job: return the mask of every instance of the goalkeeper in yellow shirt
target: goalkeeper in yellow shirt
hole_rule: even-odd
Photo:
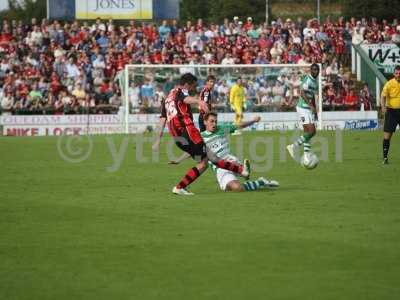
[[[243,82],[241,77],[239,77],[236,82],[231,88],[230,93],[230,104],[233,111],[234,109],[235,115],[235,125],[238,126],[241,124],[243,117],[243,109],[245,106],[245,89],[243,85]],[[233,134],[241,134],[241,131],[237,131]]]

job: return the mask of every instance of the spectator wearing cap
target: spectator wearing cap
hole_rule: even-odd
[[[233,21],[233,26],[236,27],[239,25],[239,17],[238,16],[234,16]]]
[[[254,27],[253,22],[253,21],[252,17],[248,17],[246,22],[243,27],[243,29],[247,32]]]

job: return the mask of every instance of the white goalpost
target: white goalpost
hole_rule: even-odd
[[[299,96],[299,84],[302,76],[310,73],[310,64],[298,65],[289,64],[259,65],[204,65],[191,64],[187,65],[126,65],[123,73],[121,87],[123,95],[124,115],[124,122],[123,127],[126,134],[131,133],[129,125],[129,115],[136,113],[158,113],[160,100],[167,95],[172,88],[178,83],[181,75],[190,72],[199,78],[199,90],[201,89],[208,75],[214,75],[217,80],[215,95],[218,104],[222,109],[225,103],[228,109],[227,91],[239,76],[245,80],[246,97],[252,109],[257,109],[258,113],[264,109],[268,112],[282,112],[295,111],[295,105]],[[320,71],[319,79],[318,112],[318,128],[322,129],[322,76]]]

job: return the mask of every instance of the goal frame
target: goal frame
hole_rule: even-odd
[[[304,68],[311,67],[311,64],[243,64],[222,65],[220,64],[179,64],[181,65],[173,64],[129,64],[125,65],[124,72],[124,89],[123,93],[124,101],[124,130],[125,134],[129,134],[129,92],[128,94],[129,86],[129,74],[130,70],[134,69],[145,68],[173,68],[177,69],[182,68],[204,68],[208,69],[235,68],[272,68],[270,69],[279,68]],[[322,94],[322,64],[318,64],[320,69],[318,80],[319,84],[318,99],[318,121],[317,125],[319,130],[323,129],[322,128],[322,114],[323,110],[322,101],[323,103]]]

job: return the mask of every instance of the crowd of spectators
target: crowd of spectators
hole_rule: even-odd
[[[342,18],[333,23],[329,18],[321,25],[315,20],[283,20],[279,18],[270,24],[254,24],[252,18],[243,21],[236,17],[232,20],[225,19],[224,24],[206,24],[200,19],[194,23],[190,21],[180,26],[177,21],[164,21],[158,26],[152,23],[132,21],[123,25],[117,25],[111,20],[105,21],[98,19],[92,24],[77,21],[64,23],[45,19],[40,22],[33,18],[29,25],[19,21],[2,20],[0,39],[0,106],[2,113],[31,114],[116,113],[121,104],[122,98],[118,76],[127,64],[288,64],[322,63],[324,80],[323,101],[326,109],[370,109],[372,101],[368,86],[359,91],[344,70],[349,64],[349,54],[351,43],[400,42],[400,23],[396,20],[392,23],[363,19],[346,21]],[[300,80],[295,75],[271,82],[248,82],[247,88],[252,107],[270,106],[276,109],[291,109],[296,99],[296,84],[287,85]],[[157,107],[165,93],[150,82],[143,82],[141,86],[132,85],[130,93],[136,93],[136,103],[130,103],[134,112],[141,112],[147,107]],[[218,102],[221,106],[225,105],[230,83],[222,80],[217,83]]]

